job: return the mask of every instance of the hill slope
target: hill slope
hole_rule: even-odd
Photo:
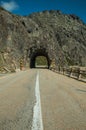
[[[47,51],[51,62],[54,58],[55,60],[56,65],[66,66],[69,65],[75,65],[86,66],[86,24],[83,23],[77,16],[73,15],[68,15],[64,14],[59,11],[44,11],[39,13],[35,13],[28,16],[22,17],[24,16],[17,16],[10,13],[0,8],[0,65],[3,69],[3,66],[10,70],[10,68],[14,70],[14,69],[19,67],[20,63],[20,59],[26,60],[24,64],[29,63],[30,56],[29,51],[32,47],[33,53],[38,47],[46,48],[46,53]],[[26,50],[28,50],[28,54],[27,55]]]

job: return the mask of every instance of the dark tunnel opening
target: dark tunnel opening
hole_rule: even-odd
[[[42,51],[41,49],[37,51],[32,53],[30,59],[30,68],[45,68],[49,69],[50,65],[50,60],[47,53],[43,50]],[[39,58],[39,60],[42,59],[42,56],[45,60],[46,64],[45,65],[43,64],[39,64],[37,67],[37,58]],[[40,59],[40,57],[41,57],[41,58]]]

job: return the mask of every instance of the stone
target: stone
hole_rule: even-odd
[[[14,69],[12,70],[18,69],[20,66],[20,59],[23,58],[24,63],[24,67],[27,66],[32,68],[35,67],[35,60],[37,56],[44,56],[47,58],[48,62],[48,66],[50,67],[53,60],[54,58],[55,60],[55,66],[59,66],[63,67],[68,66],[75,66],[73,65],[82,66],[86,66],[86,24],[78,17],[74,15],[68,15],[64,14],[60,11],[55,11],[53,10],[49,11],[45,11],[37,13],[34,13],[28,16],[18,16],[10,13],[2,8],[0,8],[0,55],[4,55],[0,57],[0,66],[4,66],[8,69],[6,70],[11,70],[12,67]],[[13,60],[15,63],[14,68],[13,65]]]

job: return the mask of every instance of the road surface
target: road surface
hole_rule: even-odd
[[[86,130],[86,83],[81,82],[71,78],[58,74],[46,69],[32,69],[25,71],[21,71],[13,74],[1,76],[0,79],[0,130]]]

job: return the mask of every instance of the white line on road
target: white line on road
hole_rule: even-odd
[[[34,107],[34,109],[33,113],[34,111],[33,116],[32,129],[33,130],[43,130],[43,125],[42,118],[41,105],[40,95],[39,84],[39,73],[37,73],[36,80],[35,93],[36,99],[36,103]]]

